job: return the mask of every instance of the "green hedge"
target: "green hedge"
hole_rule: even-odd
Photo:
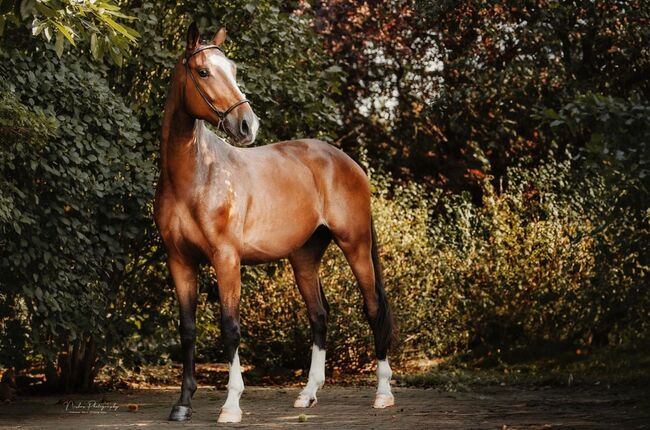
[[[92,382],[94,374],[111,356],[114,345],[120,343],[125,333],[135,329],[131,321],[114,317],[129,301],[119,301],[135,256],[146,242],[146,232],[151,223],[148,207],[153,191],[154,166],[143,150],[138,123],[122,99],[113,93],[101,72],[84,59],[60,61],[53,51],[40,44],[0,50],[0,87],[4,99],[12,102],[3,106],[1,162],[0,229],[2,240],[0,251],[0,327],[4,336],[23,349],[13,356],[2,346],[2,365],[20,367],[27,360],[44,363],[49,383],[65,389],[87,388]]]
[[[500,186],[494,187],[488,179],[484,180],[482,205],[473,204],[469,195],[430,194],[417,185],[399,186],[376,174],[376,195],[373,206],[388,293],[400,332],[400,342],[393,359],[404,360],[471,352],[488,355],[519,351],[537,351],[553,347],[569,348],[599,343],[630,344],[649,335],[650,294],[647,288],[648,266],[644,256],[625,247],[630,241],[649,243],[648,214],[636,211],[606,224],[607,202],[615,198],[601,176],[576,177],[569,161],[545,163],[535,170],[511,170]],[[310,333],[306,313],[287,263],[245,269],[242,299],[243,340],[241,351],[246,361],[267,366],[307,366],[309,361]],[[362,312],[361,296],[341,252],[333,244],[324,259],[321,271],[324,288],[332,308],[329,321],[328,364],[335,369],[367,369],[374,361],[370,332]],[[218,306],[209,301],[206,283],[199,312],[199,352],[202,360],[219,359]]]

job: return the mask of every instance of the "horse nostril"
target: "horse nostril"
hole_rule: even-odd
[[[247,121],[245,119],[241,121],[240,130],[241,134],[244,136],[249,136],[250,134],[250,129]]]

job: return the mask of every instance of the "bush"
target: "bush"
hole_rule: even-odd
[[[647,268],[638,254],[626,255],[616,248],[617,236],[638,241],[648,239],[647,218],[645,230],[633,228],[624,220],[602,229],[601,213],[594,210],[591,201],[607,201],[609,192],[602,177],[575,178],[570,161],[547,163],[534,170],[511,169],[502,185],[495,187],[487,180],[483,182],[483,205],[474,205],[469,195],[430,194],[417,185],[401,186],[381,177],[375,178],[376,193],[373,205],[388,296],[395,313],[401,341],[392,359],[403,360],[471,352],[488,355],[522,350],[533,351],[553,346],[570,347],[598,342],[627,343],[648,335],[648,311]],[[243,340],[241,349],[244,360],[265,366],[301,367],[309,364],[310,333],[307,316],[288,264],[279,263],[265,268],[247,268],[244,276],[242,300]],[[333,245],[323,260],[321,276],[331,307],[328,337],[328,365],[338,370],[368,369],[374,361],[372,338],[362,310],[362,298],[342,253]],[[200,322],[202,333],[211,332],[211,345],[218,344],[217,305],[205,303],[201,307],[210,309],[211,319]],[[215,357],[210,352],[202,358]]]
[[[0,224],[2,243],[0,250],[0,325],[3,331],[2,340],[21,335],[23,341],[19,356],[8,355],[3,341],[3,366],[21,366],[27,360],[44,362],[48,383],[66,390],[89,388],[96,372],[110,357],[114,347],[122,342],[125,333],[135,329],[132,306],[126,312],[120,309],[134,304],[122,298],[137,256],[152,222],[147,207],[152,195],[154,173],[153,164],[142,151],[138,124],[129,108],[111,90],[101,72],[82,59],[61,61],[39,42],[27,39],[24,46],[3,47],[0,53],[0,88],[3,92],[2,147],[0,151],[0,177],[3,186],[0,201]],[[28,107],[44,114],[25,114]],[[13,104],[3,105],[6,98]]]

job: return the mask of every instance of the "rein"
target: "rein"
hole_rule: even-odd
[[[231,134],[224,125],[224,122],[226,118],[234,109],[243,104],[248,103],[250,106],[250,102],[246,99],[241,100],[231,105],[224,111],[219,110],[207,97],[206,95],[199,85],[191,71],[188,64],[191,57],[205,50],[212,49],[216,49],[223,52],[217,45],[208,45],[199,48],[183,58],[182,62],[184,66],[186,74],[186,78],[189,75],[196,89],[206,104],[219,118],[219,122],[217,126],[217,130],[222,129],[227,133]],[[185,99],[185,94],[183,96]]]

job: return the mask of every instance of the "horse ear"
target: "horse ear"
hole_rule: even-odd
[[[213,39],[213,44],[217,46],[220,46],[225,41],[226,37],[226,29],[223,27],[218,30]]]
[[[195,22],[192,22],[188,28],[187,37],[187,50],[192,51],[198,46],[200,38],[200,34],[197,26]]]

